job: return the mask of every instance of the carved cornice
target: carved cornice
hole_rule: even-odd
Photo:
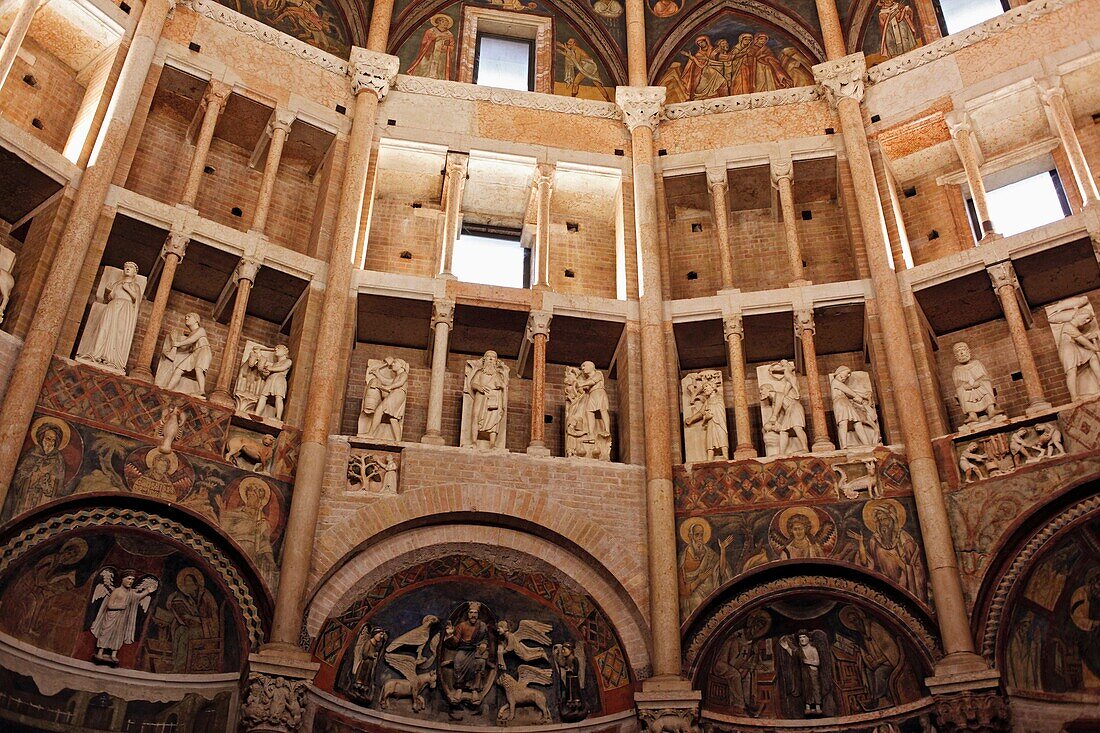
[[[566,96],[501,89],[465,83],[403,75],[398,76],[392,87],[398,92],[426,95],[468,101],[485,102],[544,111],[609,119],[621,119],[619,109],[615,104],[575,98]]]
[[[232,28],[263,43],[273,46],[329,71],[342,76],[347,74],[348,64],[342,59],[232,10],[214,0],[189,0],[186,4],[191,10],[204,17]]]
[[[1077,0],[1033,0],[1025,5],[1008,11],[969,29],[945,37],[879,64],[868,71],[870,83],[876,83],[899,75],[937,60],[974,44],[995,36],[1077,2]]]
[[[731,96],[671,104],[664,107],[663,118],[670,120],[674,120],[707,115],[741,111],[817,101],[823,97],[821,91],[816,85],[743,95]]]
[[[841,99],[852,99],[858,102],[862,101],[865,89],[864,81],[867,75],[866,61],[863,52],[858,52],[835,60],[812,66],[815,81],[822,87],[832,106],[836,106]]]
[[[396,56],[381,53],[358,47],[352,47],[349,64],[349,74],[352,80],[352,90],[355,95],[365,91],[369,91],[375,94],[380,102],[388,93],[393,82],[397,76],[401,60]]]
[[[552,313],[544,311],[534,311],[529,314],[528,323],[527,321],[525,336],[528,341],[533,341],[536,335],[540,335],[545,336],[548,340],[550,331],[550,325],[552,318]]]

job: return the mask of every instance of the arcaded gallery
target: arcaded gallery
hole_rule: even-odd
[[[1100,724],[1100,0],[0,0],[0,731],[15,733],[489,733],[1097,733]]]

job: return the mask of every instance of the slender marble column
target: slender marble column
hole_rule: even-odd
[[[717,167],[708,166],[706,170],[707,183],[711,198],[711,207],[718,240],[718,253],[722,285],[722,289],[728,289],[734,287],[734,275],[732,265],[732,252],[729,234],[728,209],[729,208],[727,170],[725,166]]]
[[[889,262],[883,224],[883,216],[860,106],[864,91],[866,64],[861,52],[814,66],[814,74],[840,118],[845,147],[848,157],[875,299],[885,341],[886,364],[898,411],[899,423],[908,458],[917,511],[941,637],[946,655],[936,666],[937,674],[973,673],[980,674],[988,670],[986,662],[975,653],[948,516],[934,457],[912,346],[909,339],[899,285]],[[836,7],[833,0],[818,0],[819,14],[824,6]]]
[[[963,166],[974,207],[982,233],[981,241],[985,242],[998,237],[990,217],[986,192],[981,174],[977,145],[968,116],[962,111],[952,111],[944,117]]]
[[[231,89],[226,83],[211,79],[204,95],[203,102],[204,111],[199,131],[196,138],[195,146],[180,202],[184,207],[193,208],[195,203],[218,119],[228,100]]]
[[[733,456],[736,461],[756,457],[757,453],[752,441],[750,410],[747,392],[743,346],[744,332],[742,316],[738,313],[725,316],[723,322],[725,339],[727,343],[730,377],[733,394],[735,423],[736,445]]]
[[[829,439],[814,338],[816,328],[812,309],[797,309],[794,313],[795,330],[801,341],[803,361],[806,374],[808,398],[810,403],[813,434],[812,452],[823,452],[835,450],[835,446]]]
[[[1083,151],[1075,128],[1071,111],[1060,78],[1052,77],[1038,82],[1041,98],[1061,142],[1080,193],[1084,207],[1100,199],[1100,195],[1088,161]]]
[[[532,388],[530,410],[530,441],[526,453],[541,456],[550,456],[550,451],[546,448],[544,439],[545,431],[544,415],[545,411],[545,386],[546,352],[552,316],[549,312],[538,311],[530,313],[526,330],[526,337],[532,344]]]
[[[1029,341],[1018,295],[1019,284],[1011,262],[1001,262],[986,268],[1002,307],[1019,364],[1029,402],[1027,413],[1041,412],[1050,409],[1052,405],[1045,398],[1039,373]]]
[[[552,164],[541,163],[536,166],[535,182],[536,208],[535,269],[536,273],[534,285],[538,287],[550,288],[549,276],[550,246],[551,200],[555,168]]]
[[[229,324],[219,372],[215,388],[209,398],[210,402],[227,407],[235,407],[235,401],[230,391],[232,380],[237,371],[237,352],[242,332],[251,289],[261,265],[260,261],[252,259],[242,259],[238,265],[234,274],[237,286],[234,304]]]
[[[113,175],[146,78],[149,72],[157,42],[172,4],[169,0],[148,0],[144,6],[115,90],[107,119],[101,131],[97,152],[83,173],[63,232],[55,250],[54,259],[19,356],[16,361],[0,413],[0,507],[5,498],[34,409],[98,223],[101,218]]]
[[[447,155],[444,185],[444,222],[441,233],[440,252],[440,274],[447,277],[454,277],[452,272],[454,245],[459,233],[462,211],[462,200],[468,172],[469,155],[464,153],[449,152]]]
[[[296,651],[302,608],[311,559],[326,461],[326,448],[340,365],[337,355],[346,352],[345,328],[354,267],[352,260],[363,206],[370,156],[378,106],[388,92],[400,64],[397,57],[353,47],[349,66],[355,98],[354,113],[328,265],[326,288],[315,346],[309,393],[310,399],[303,422],[300,453],[283,547],[280,578],[269,645],[272,650]]]
[[[251,229],[258,232],[264,233],[271,204],[277,174],[281,159],[283,149],[286,139],[295,119],[295,112],[280,108],[275,111],[274,118],[269,122],[268,133],[271,137],[268,149],[257,202],[253,219]]]
[[[146,381],[153,381],[151,366],[162,326],[168,299],[170,295],[176,271],[185,254],[189,240],[189,233],[172,231],[162,249],[161,254],[163,262],[156,293],[151,308],[145,332],[140,343],[134,367],[129,376]]]
[[[422,443],[438,445],[444,445],[444,440],[441,433],[445,380],[449,343],[449,334],[453,324],[455,301],[437,298],[433,304],[433,313],[431,323],[434,341],[433,345],[426,427],[426,431],[421,439]]]
[[[801,244],[793,197],[793,187],[792,183],[793,165],[791,159],[772,159],[771,168],[773,184],[778,189],[785,237],[786,250],[790,273],[793,283],[805,282]]]
[[[49,0],[21,0],[13,22],[0,47],[0,89],[4,85],[32,22],[36,11],[44,5]]]

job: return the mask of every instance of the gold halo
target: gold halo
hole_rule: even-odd
[[[703,529],[703,543],[705,544],[710,541],[712,533],[712,527],[706,519],[699,517],[694,517],[684,520],[680,526],[680,538],[687,544],[691,544],[691,529],[696,525],[701,525]]]
[[[266,481],[256,477],[252,476],[243,479],[238,486],[238,494],[243,504],[247,506],[246,490],[251,486],[255,485],[261,489],[263,498],[260,504],[261,508],[265,508],[270,501],[271,494],[271,490]]]
[[[61,434],[60,443],[56,449],[59,453],[68,446],[71,438],[71,428],[62,420],[49,416],[43,416],[38,419],[32,424],[30,433],[32,440],[37,447],[40,447],[38,434],[40,429],[47,425],[57,428]]]
[[[169,475],[173,475],[178,471],[179,465],[179,460],[174,452],[162,453],[159,449],[155,448],[150,450],[145,457],[145,462],[148,468],[152,469],[155,457],[159,455],[167,458],[169,462]]]
[[[178,572],[175,579],[175,584],[178,589],[182,587],[182,582],[185,577],[190,576],[194,577],[196,584],[199,588],[205,588],[205,580],[202,574],[196,569],[192,567],[185,567]]]
[[[887,498],[888,499],[878,499],[867,502],[862,509],[862,517],[866,526],[873,531],[875,527],[874,518],[874,513],[879,506],[888,506],[892,507],[897,518],[897,524],[899,529],[903,527],[907,516],[905,508],[896,500]]]
[[[816,536],[820,528],[820,519],[816,513],[808,507],[800,506],[795,506],[782,511],[778,516],[778,524],[777,528],[784,538],[790,539],[786,529],[787,523],[790,518],[795,515],[805,516],[810,523],[810,536]]]
[[[443,30],[448,30],[452,27],[454,22],[452,18],[444,14],[435,14],[430,19],[430,23],[435,27],[437,19],[442,19],[446,21]]]

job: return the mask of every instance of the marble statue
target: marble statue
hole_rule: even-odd
[[[1065,299],[1046,308],[1047,318],[1054,336],[1071,400],[1100,395],[1100,330],[1097,326],[1094,310],[1086,295]]]
[[[992,420],[1001,413],[996,404],[996,399],[990,376],[981,361],[972,358],[968,343],[959,341],[952,347],[956,365],[952,372],[952,378],[960,408],[965,416],[965,424],[972,425]]]
[[[126,262],[122,270],[112,267],[104,267],[96,294],[96,301],[91,305],[88,316],[76,353],[76,360],[119,374],[124,375],[137,323],[138,314],[146,286],[146,277],[138,275],[138,266],[132,262]]]
[[[120,572],[112,567],[104,567],[99,574],[99,580],[93,592],[90,611],[94,616],[89,629],[95,640],[94,662],[115,665],[119,664],[118,651],[125,645],[134,643],[143,627],[144,616],[149,610],[152,595],[159,589],[158,579],[150,575],[140,577],[132,569]]]
[[[487,351],[482,358],[467,361],[464,380],[460,446],[485,449],[506,450],[509,368],[499,361],[496,351]]]
[[[206,373],[212,361],[212,351],[206,331],[201,325],[200,319],[197,313],[192,312],[185,315],[184,329],[173,329],[164,339],[161,358],[158,364],[155,381],[158,387],[200,397],[205,397],[205,383]]]
[[[567,366],[565,374],[565,453],[567,457],[593,458],[605,461],[610,461],[612,439],[610,429],[610,408],[603,375],[591,361],[585,361],[579,368]]]
[[[243,356],[234,390],[235,409],[237,413],[281,420],[283,415],[288,388],[288,374],[293,365],[288,348],[281,344],[272,348],[248,339],[245,345]]]
[[[408,387],[409,365],[405,360],[393,357],[387,357],[383,359],[369,359],[366,375],[366,383],[358,425],[358,435],[362,437],[390,441],[400,442],[402,438]]]
[[[689,463],[729,459],[728,431],[721,373],[715,369],[687,374],[681,380],[681,397],[685,450],[685,462]]]
[[[2,323],[10,298],[15,282],[13,274],[15,256],[15,252],[4,246],[0,245],[0,323]]]
[[[839,447],[843,449],[861,447],[870,447],[881,443],[878,419],[870,376],[866,371],[854,371],[846,366],[839,366],[829,377],[834,419],[836,423]]]
[[[809,446],[805,430],[806,422],[805,412],[800,400],[800,392],[793,363],[787,359],[776,363],[757,367],[757,376],[760,394],[760,405],[766,456],[785,456],[807,451]]]

